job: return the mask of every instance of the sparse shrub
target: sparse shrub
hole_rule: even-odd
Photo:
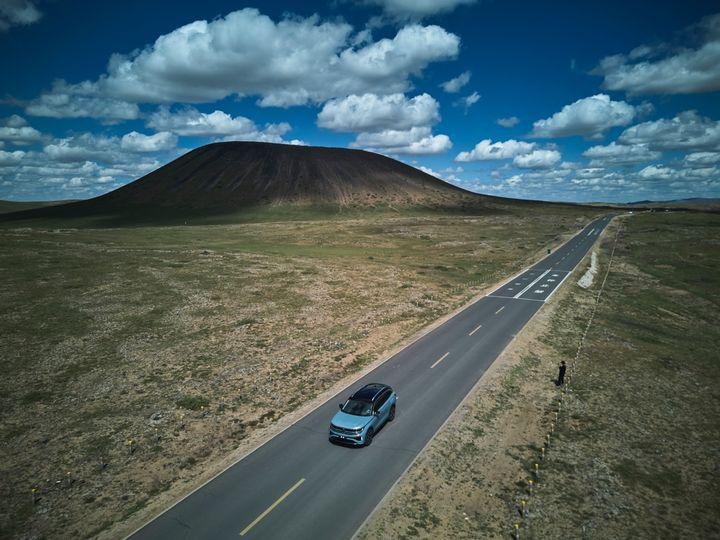
[[[25,394],[22,398],[22,402],[25,404],[32,404],[32,403],[48,401],[52,396],[52,392],[45,390],[35,390]]]
[[[200,410],[200,409],[208,406],[210,402],[206,397],[200,396],[185,396],[176,401],[176,404],[178,407],[190,410]]]

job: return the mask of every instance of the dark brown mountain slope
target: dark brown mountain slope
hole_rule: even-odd
[[[414,202],[439,203],[468,193],[414,168],[384,156],[364,151],[335,148],[299,146],[252,142],[227,142],[207,145],[194,150],[138,180],[99,198],[93,202],[117,207],[130,205],[173,206],[199,208],[233,208],[260,203],[304,202],[341,204],[383,202],[392,203]]]
[[[194,150],[139,179],[116,190],[96,198],[55,207],[30,210],[3,216],[0,221],[26,219],[41,217],[60,218],[97,215],[174,216],[233,213],[247,207],[294,203],[331,206],[414,205],[441,208],[518,205],[525,206],[533,202],[483,196],[459,188],[396,160],[374,153],[358,150],[251,142],[228,142],[210,144]]]

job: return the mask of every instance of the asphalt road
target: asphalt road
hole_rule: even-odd
[[[398,353],[340,394],[331,399],[133,534],[132,539],[203,539],[240,538],[291,539],[341,539],[350,538],[496,358],[582,259],[612,217],[607,216],[594,221],[556,251]],[[391,385],[399,395],[396,419],[377,433],[372,445],[366,448],[348,448],[328,442],[328,425],[338,406],[350,393],[368,382],[381,382]]]

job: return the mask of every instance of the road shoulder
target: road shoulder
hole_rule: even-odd
[[[383,537],[505,537],[517,506],[518,486],[528,480],[528,464],[537,454],[539,443],[549,427],[549,409],[559,392],[553,381],[561,358],[547,345],[547,336],[553,332],[558,320],[564,318],[561,306],[573,292],[578,276],[587,269],[589,259],[587,255],[553,297],[533,318],[488,369],[441,429],[355,535],[362,540]],[[591,305],[584,301],[576,315],[581,318]],[[615,223],[600,236],[601,240],[614,233]],[[568,319],[573,326],[578,321]]]

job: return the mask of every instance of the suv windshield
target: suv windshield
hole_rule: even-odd
[[[348,414],[363,416],[371,416],[372,412],[372,404],[368,402],[354,399],[349,399],[345,404],[342,409],[342,411]]]

